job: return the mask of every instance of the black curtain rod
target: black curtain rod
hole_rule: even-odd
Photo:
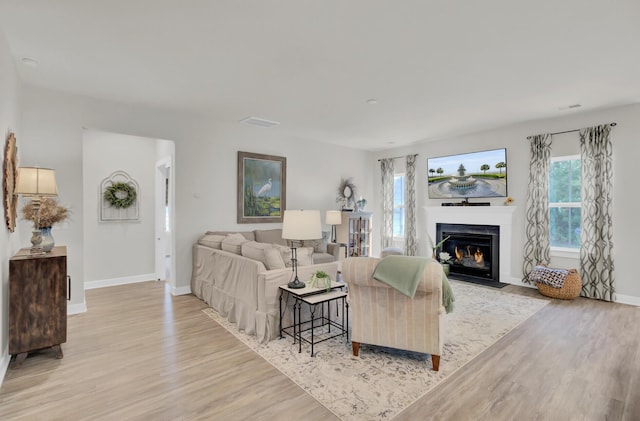
[[[388,158],[385,159],[397,159],[406,157],[408,155],[402,155],[404,156],[399,156]],[[379,159],[377,161],[379,162],[383,159]],[[420,154],[413,154],[417,156]],[[410,155],[412,154],[407,154]]]
[[[550,133],[550,135],[555,135],[569,133],[573,132],[577,132],[581,129],[575,129],[571,130],[563,131],[560,132]],[[615,122],[607,124],[612,127],[616,126],[618,124]],[[527,139],[531,139],[532,137],[533,136],[528,136]]]

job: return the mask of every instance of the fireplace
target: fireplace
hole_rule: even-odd
[[[448,240],[444,242],[441,251],[445,251],[451,256],[450,267],[450,277],[485,283],[496,283],[500,281],[500,226],[491,225],[454,224],[449,223],[436,223],[436,243],[449,236]]]

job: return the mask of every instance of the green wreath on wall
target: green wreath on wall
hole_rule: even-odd
[[[109,202],[112,207],[125,209],[130,207],[134,202],[137,196],[135,187],[129,184],[121,182],[118,182],[105,189],[104,194],[104,199]]]

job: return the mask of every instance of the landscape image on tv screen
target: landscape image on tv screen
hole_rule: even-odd
[[[507,170],[506,149],[500,149],[431,158],[427,158],[428,174],[428,195],[430,199],[507,197]]]

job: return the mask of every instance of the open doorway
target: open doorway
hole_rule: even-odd
[[[156,231],[155,263],[156,271],[156,279],[161,280],[165,280],[173,285],[172,279],[173,269],[173,252],[172,248],[173,240],[173,203],[173,182],[171,156],[159,160],[156,164]]]

